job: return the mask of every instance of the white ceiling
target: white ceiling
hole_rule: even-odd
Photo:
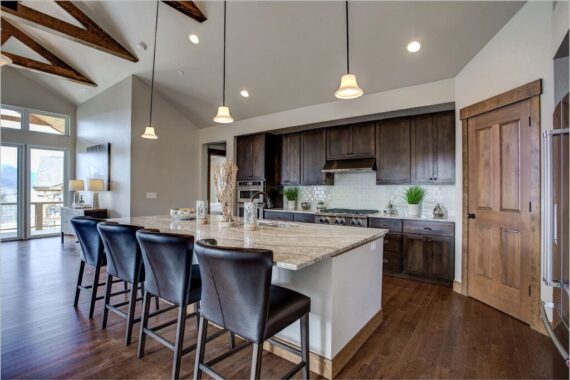
[[[335,100],[334,92],[345,69],[345,45],[344,2],[296,1],[280,2],[228,2],[227,46],[227,102],[235,119],[242,119]],[[350,1],[350,20],[351,71],[357,75],[360,85],[367,94],[453,77],[515,13],[522,6],[523,2],[446,2],[356,2]],[[161,3],[157,47],[156,89],[200,128],[209,126],[218,106],[221,102],[223,2],[196,2],[209,19],[201,24]],[[98,84],[93,88],[39,73],[27,73],[78,105],[131,74],[150,80],[155,8],[154,1],[106,1],[75,2],[88,15],[139,58],[139,63],[133,63],[28,26],[23,28],[64,60]],[[25,0],[24,4],[70,22],[75,21],[49,0],[35,1]],[[410,40],[419,40],[423,46],[419,53],[411,54],[405,50]],[[2,49],[26,55],[25,48],[10,40]],[[187,40],[190,32],[200,36],[200,45],[194,45]],[[240,97],[239,91],[245,88],[252,94],[247,99]],[[142,40],[150,47],[145,52],[136,47]]]

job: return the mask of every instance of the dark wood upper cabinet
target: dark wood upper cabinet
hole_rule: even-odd
[[[237,180],[245,181],[250,180],[265,180],[269,184],[277,183],[280,176],[280,169],[278,156],[281,154],[280,145],[276,143],[275,136],[268,134],[255,134],[257,135],[239,136],[236,140],[236,162],[238,169]]]
[[[247,180],[253,179],[253,167],[252,136],[241,136],[237,137],[236,144],[236,163],[238,167],[237,179],[242,181]]]
[[[411,183],[432,184],[436,183],[445,184],[450,184],[455,183],[455,130],[454,111],[434,114],[422,115],[414,117],[412,122],[411,145]]]
[[[377,137],[377,147],[376,151],[377,165],[377,184],[405,184],[410,183],[411,159],[410,139],[411,129],[411,123],[409,117],[385,120],[378,122],[376,135]]]
[[[266,179],[265,172],[266,164],[265,159],[266,161],[266,135],[262,134],[257,135],[252,135],[252,173],[253,179],[259,180],[260,179]]]
[[[281,184],[288,185],[299,185],[301,182],[301,134],[298,133],[284,135],[282,136],[281,171]]]
[[[327,159],[332,160],[372,157],[375,155],[375,124],[372,122],[329,128],[326,133],[327,147]]]
[[[311,131],[303,132],[301,136],[301,185],[315,185],[332,184],[334,176],[331,174],[322,173],[322,169],[326,162],[326,141],[325,130],[321,129]]]

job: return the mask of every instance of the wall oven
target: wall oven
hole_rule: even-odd
[[[257,192],[266,190],[265,181],[263,180],[253,180],[251,181],[237,181],[237,214],[239,217],[243,217],[243,211],[244,203],[250,201],[252,196]],[[264,198],[262,195],[256,198],[255,202],[264,205]],[[262,213],[258,217],[263,216],[263,207],[257,207],[258,213]]]

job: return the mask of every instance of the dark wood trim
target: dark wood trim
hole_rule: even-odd
[[[210,189],[211,183],[210,179],[211,175],[211,156],[214,155],[222,156],[226,156],[226,151],[215,149],[208,148],[207,151],[207,197],[208,207],[211,202],[210,195]]]
[[[464,120],[477,115],[505,106],[542,94],[542,79],[538,79],[534,81],[498,95],[463,108],[460,111],[460,119]]]
[[[173,8],[200,23],[201,23],[207,20],[207,17],[203,13],[196,5],[193,1],[169,1],[163,0],[163,2]]]
[[[17,11],[4,5],[0,6],[3,13],[2,20],[9,17],[13,18],[19,22],[33,26],[43,30],[99,50],[133,62],[138,62],[138,59],[114,39],[97,24],[70,1],[56,1],[55,3],[69,14],[84,26],[84,28],[71,24],[18,3]]]
[[[96,87],[96,84],[85,76],[70,66],[21,30],[3,18],[1,20],[1,38],[3,41],[8,39],[5,35],[15,38],[24,44],[47,60],[49,64],[4,51],[1,53],[12,60],[12,65],[31,70],[45,73],[61,77],[83,84]]]

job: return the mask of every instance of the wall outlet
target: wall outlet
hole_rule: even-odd
[[[157,199],[157,193],[155,192],[147,192],[146,195],[146,199]]]

